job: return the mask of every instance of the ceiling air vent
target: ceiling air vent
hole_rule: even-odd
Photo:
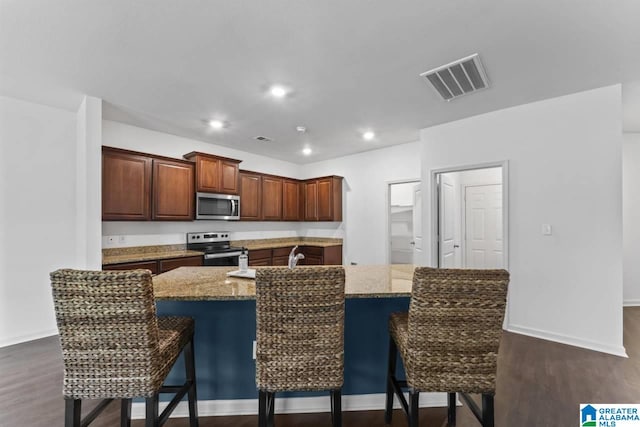
[[[420,76],[425,78],[434,88],[437,92],[444,100],[448,101],[489,87],[489,84],[483,67],[478,54],[474,54],[464,58],[422,73]]]
[[[272,139],[269,138],[264,136],[257,136],[253,138],[261,142],[272,142]]]

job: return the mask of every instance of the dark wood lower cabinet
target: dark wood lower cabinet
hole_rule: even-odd
[[[272,261],[272,249],[260,249],[258,250],[249,250],[248,259],[248,266],[270,266]]]
[[[203,256],[193,256],[189,257],[185,257],[175,258],[137,262],[104,265],[103,264],[102,270],[122,270],[145,269],[151,270],[152,274],[157,274],[166,272],[182,266],[203,266]]]
[[[195,256],[192,257],[168,259],[158,260],[160,274],[183,266],[203,266],[203,256]]]
[[[106,265],[103,265],[103,270],[123,270],[146,269],[151,270],[152,274],[158,274],[158,265],[157,261],[153,260],[154,261],[149,261],[126,263]]]
[[[299,265],[342,265],[342,246],[331,246],[327,247],[309,246],[300,246],[296,252],[304,254],[305,258],[299,261]],[[249,251],[249,266],[284,266],[288,265],[288,257],[293,246],[279,248],[252,250]]]
[[[272,261],[271,265],[276,266],[287,266],[290,253],[294,246],[290,246],[288,247],[276,248],[272,249]]]

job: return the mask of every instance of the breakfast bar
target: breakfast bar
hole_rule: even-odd
[[[153,281],[158,313],[162,316],[175,315],[193,317],[196,321],[195,344],[198,396],[199,401],[241,399],[255,399],[257,395],[255,380],[255,362],[253,358],[253,344],[256,335],[255,300],[255,281],[251,279],[232,277],[226,275],[238,267],[182,267],[154,277]],[[390,313],[408,309],[414,265],[373,265],[369,266],[345,266],[345,381],[343,389],[343,395],[356,395],[380,393],[385,392],[388,337],[387,324]],[[183,368],[180,363],[174,368],[176,381],[182,376]],[[298,396],[295,392],[284,396]],[[175,375],[171,372],[168,382]]]

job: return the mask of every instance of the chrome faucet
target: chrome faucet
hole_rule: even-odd
[[[297,244],[291,251],[289,255],[288,264],[288,268],[290,269],[294,269],[300,259],[304,259],[306,257],[301,253],[300,253],[296,255],[295,252],[298,247]]]

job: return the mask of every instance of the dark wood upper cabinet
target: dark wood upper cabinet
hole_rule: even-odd
[[[106,221],[113,220],[151,220],[151,195],[152,159],[139,153],[135,153],[103,146],[102,155],[102,220]]]
[[[220,192],[227,194],[239,194],[239,162],[234,162],[223,160],[221,160],[220,165],[221,173],[221,177]]]
[[[300,182],[295,180],[285,179],[283,180],[282,199],[282,207],[283,205],[282,219],[286,221],[299,221],[303,219],[301,213],[303,208],[302,203],[303,197],[301,196],[302,190],[302,186]]]
[[[283,179],[281,178],[269,176],[262,176],[262,193],[261,197],[262,213],[262,220],[282,220]]]
[[[243,171],[239,173],[240,181],[240,216],[241,220],[261,220],[261,205],[262,199],[261,194],[262,186],[261,184],[262,178],[260,174]]]
[[[317,212],[318,195],[317,188],[317,180],[312,180],[304,182],[304,221],[316,221],[318,217]]]
[[[196,178],[196,191],[201,192],[232,194],[239,194],[239,164],[241,161],[198,152],[191,152],[183,156],[184,158],[195,162]]]
[[[335,176],[331,176],[305,181],[305,220],[310,221],[342,221],[342,177]]]
[[[153,159],[153,220],[190,220],[194,219],[195,205],[194,176],[194,163],[177,160],[173,161],[161,159]]]

